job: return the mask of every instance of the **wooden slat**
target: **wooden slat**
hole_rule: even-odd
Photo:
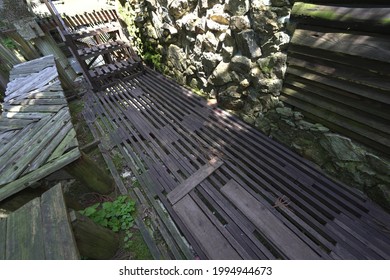
[[[20,178],[15,180],[10,183],[0,187],[0,201],[1,201],[10,196],[30,186],[40,179],[44,178],[54,172],[59,170],[80,157],[80,151],[76,148],[59,157],[56,161],[44,165],[39,168]]]
[[[69,220],[63,195],[61,185],[59,183],[43,194],[41,198],[42,224],[44,234],[45,250],[45,258],[53,260],[70,260],[79,259],[77,247]]]
[[[214,158],[207,163],[207,164],[203,166],[183,182],[170,192],[167,196],[168,200],[174,205],[190,192],[198,185],[209,176],[218,168],[223,164],[223,161],[216,158]]]
[[[279,219],[276,218],[274,214],[265,207],[260,204],[260,202],[253,197],[234,181],[232,180],[227,183],[220,191],[231,200],[237,208],[245,214],[258,228],[261,233],[272,242],[284,253],[287,258],[294,259],[319,259],[319,256],[299,238],[291,232],[291,230],[281,223]]]
[[[43,260],[45,257],[41,218],[40,203],[40,199],[36,198],[25,205],[24,206],[8,216],[7,221],[7,230],[6,253],[6,259],[11,260]]]
[[[390,61],[390,42],[387,38],[369,36],[367,35],[357,35],[345,33],[325,32],[315,31],[300,29],[296,29],[291,40],[291,44],[301,45],[319,49],[328,50],[333,52],[347,54],[374,60],[383,61]]]
[[[188,197],[185,197],[174,205],[173,208],[189,229],[199,241],[200,245],[210,259],[219,260],[236,259],[240,259],[239,255],[216,228],[192,199]]]
[[[7,222],[5,218],[0,218],[0,237],[1,235],[0,242],[0,260],[5,260],[6,256],[6,245],[7,227]]]

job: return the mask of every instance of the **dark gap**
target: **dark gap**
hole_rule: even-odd
[[[281,253],[269,242],[267,240],[256,228],[253,232],[253,234],[268,250],[274,255],[276,259],[285,259]]]
[[[209,203],[207,199],[196,189],[194,191],[202,201],[205,205],[210,211],[218,220],[223,226],[226,226],[228,223],[218,212],[212,205],[213,204]]]

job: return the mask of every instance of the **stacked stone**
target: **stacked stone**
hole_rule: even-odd
[[[282,79],[285,71],[286,57],[285,50],[290,38],[286,31],[286,23],[289,16],[291,3],[287,0],[147,0],[143,11],[145,15],[138,23],[143,41],[153,45],[154,49],[161,53],[165,74],[174,77],[182,84],[188,85],[218,99],[219,106],[240,112],[246,119],[254,121],[258,115],[278,104],[278,96],[282,86]],[[132,0],[133,6],[140,6],[142,1]]]

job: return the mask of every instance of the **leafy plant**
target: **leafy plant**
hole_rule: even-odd
[[[17,47],[13,40],[9,38],[6,38],[2,40],[1,43],[6,47],[9,49],[14,50],[12,49],[17,49]]]
[[[92,219],[93,221],[102,226],[110,229],[115,232],[123,231],[125,233],[124,242],[124,247],[129,248],[131,244],[130,240],[133,234],[130,231],[134,224],[134,219],[133,215],[135,211],[135,202],[129,199],[129,197],[123,195],[117,197],[114,201],[110,202],[97,203],[83,210],[79,211],[81,214],[86,216]]]

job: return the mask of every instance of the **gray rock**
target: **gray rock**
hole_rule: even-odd
[[[240,16],[244,15],[248,13],[250,8],[250,1],[248,0],[226,0],[225,9],[227,11],[236,16]]]
[[[230,15],[226,13],[224,13],[216,12],[218,13],[214,13],[210,14],[209,18],[213,21],[222,25],[229,25],[230,23]]]
[[[209,76],[214,70],[219,63],[220,62],[222,61],[222,56],[218,54],[210,52],[205,52],[204,54],[203,52],[202,62],[206,75]]]
[[[275,32],[275,31],[279,29],[279,24],[277,20],[278,19],[276,13],[275,13],[270,9],[263,6],[262,6],[258,8],[252,8],[252,11],[250,15],[251,17],[251,21],[253,25],[252,27],[255,31],[260,33],[261,34],[272,36]]]
[[[228,30],[229,26],[228,25],[224,25],[216,22],[210,19],[209,18],[206,22],[207,28],[210,30],[220,32]]]
[[[320,145],[332,155],[339,160],[344,161],[348,161],[355,162],[363,160],[360,150],[356,145],[352,143],[351,139],[344,137],[340,135],[331,133],[326,133],[320,141]]]
[[[230,20],[230,28],[235,31],[240,31],[248,29],[250,29],[251,26],[250,21],[248,16],[232,16]]]
[[[189,1],[187,0],[173,0],[168,7],[169,11],[169,15],[170,13],[175,19],[179,19],[180,18],[184,15],[189,12],[190,8]]]
[[[250,71],[251,67],[251,60],[248,58],[244,56],[240,55],[235,55],[231,60],[230,65],[230,69],[239,73],[246,74]]]
[[[377,156],[370,153],[367,153],[366,155],[366,159],[370,166],[376,171],[381,174],[385,175],[390,176],[390,163],[383,159]]]
[[[204,50],[208,51],[213,52],[215,53],[217,49],[218,45],[219,42],[215,36],[212,32],[208,31],[205,35],[203,39],[203,43],[202,45]]]
[[[287,107],[282,107],[284,108],[276,108],[276,112],[280,114],[282,118],[292,118],[294,114],[294,113],[291,108]]]
[[[222,61],[217,66],[210,77],[208,82],[212,84],[217,86],[226,84],[232,81],[232,78],[230,74],[229,67],[229,63],[226,63]]]
[[[246,30],[237,34],[236,39],[237,44],[238,48],[242,53],[244,55],[250,58],[254,59],[260,57],[262,53],[260,48],[257,43],[257,37],[254,31],[255,30]]]
[[[172,44],[168,47],[167,56],[167,61],[171,63],[174,69],[179,71],[182,72],[187,68],[186,61],[186,55],[182,49],[177,46],[173,44]]]
[[[244,105],[244,101],[241,98],[242,94],[238,92],[238,87],[236,86],[232,86],[230,87],[229,87],[225,90],[219,93],[217,97],[218,101],[218,104],[222,107],[227,108],[225,109],[237,110],[241,109]]]
[[[278,46],[278,49],[282,51],[286,49],[290,41],[290,37],[287,33],[283,32],[278,32],[274,34],[274,41],[273,39],[274,44]]]
[[[311,123],[303,120],[298,120],[300,121],[297,121],[298,128],[304,130],[309,130],[315,125]]]

